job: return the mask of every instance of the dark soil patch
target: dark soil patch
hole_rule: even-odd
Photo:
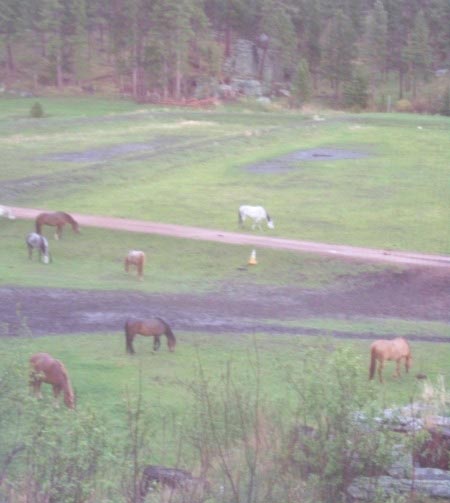
[[[20,335],[25,323],[35,336],[83,332],[122,331],[127,316],[147,317],[156,315],[165,318],[173,327],[175,331],[194,331],[214,333],[228,332],[233,333],[269,332],[275,334],[289,333],[299,335],[331,335],[339,337],[374,338],[378,334],[327,331],[301,327],[301,319],[331,317],[343,319],[356,317],[387,318],[394,317],[406,320],[450,322],[450,272],[446,270],[433,270],[416,268],[397,273],[390,271],[363,275],[351,284],[341,283],[319,291],[313,291],[290,287],[267,287],[249,284],[226,284],[221,292],[205,294],[149,294],[132,291],[91,291],[59,289],[1,287],[0,292],[0,318],[2,322],[2,335]],[[414,335],[410,339],[449,342],[450,338]],[[296,322],[299,326],[291,327],[282,324],[288,321]]]
[[[368,156],[369,154],[362,152],[353,150],[330,148],[316,148],[297,151],[283,156],[256,164],[246,166],[246,170],[255,173],[275,173],[291,171],[298,168],[300,163],[312,161],[333,161],[351,159],[360,159]]]

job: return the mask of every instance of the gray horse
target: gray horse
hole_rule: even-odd
[[[28,255],[30,260],[32,259],[32,255],[33,249],[39,250],[40,259],[46,264],[50,263],[51,258],[50,256],[49,247],[47,239],[43,236],[34,232],[31,233],[26,236],[26,242],[28,249]]]

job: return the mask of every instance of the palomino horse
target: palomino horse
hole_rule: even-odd
[[[261,206],[255,206],[243,205],[239,207],[238,215],[239,223],[242,226],[247,217],[253,219],[252,229],[256,229],[254,228],[257,227],[261,230],[262,229],[261,224],[262,220],[266,220],[268,228],[274,229],[274,225],[273,221],[265,209]]]
[[[31,261],[32,257],[32,252],[34,248],[39,250],[39,254],[40,258],[45,264],[49,263],[51,259],[49,249],[49,245],[47,239],[39,234],[33,232],[28,234],[26,238],[26,242],[28,249],[28,256]]]
[[[156,317],[150,319],[142,320],[132,319],[128,319],[125,324],[126,348],[127,352],[131,354],[135,353],[133,346],[133,340],[136,334],[147,336],[154,336],[154,341],[153,348],[155,352],[160,348],[160,335],[164,334],[167,338],[167,344],[170,352],[175,351],[176,339],[169,325],[163,320],[160,318]]]
[[[369,379],[373,379],[375,372],[377,360],[378,362],[378,373],[380,382],[383,382],[382,372],[385,360],[396,361],[396,371],[393,377],[400,377],[400,368],[401,362],[404,358],[405,371],[408,372],[412,362],[412,356],[408,342],[403,337],[399,337],[392,340],[377,340],[372,343],[370,348],[371,352],[370,372]]]
[[[47,353],[36,353],[30,357],[29,361],[30,365],[30,385],[37,396],[42,398],[41,391],[41,383],[47,383],[52,385],[55,398],[58,398],[59,394],[63,391],[64,397],[64,401],[67,407],[73,409],[75,406],[74,394],[67,371],[62,363]]]
[[[37,216],[35,220],[35,226],[37,234],[42,234],[42,225],[56,226],[57,228],[55,235],[55,239],[60,239],[62,235],[62,229],[65,224],[70,224],[74,232],[79,233],[79,225],[73,217],[67,213],[63,212],[55,212],[51,213],[42,213]]]
[[[11,209],[7,207],[3,206],[0,205],[0,217],[4,217],[12,220],[16,218],[13,213]]]
[[[126,255],[124,263],[125,270],[128,274],[131,265],[136,266],[137,272],[139,279],[143,279],[143,271],[145,263],[145,253],[141,251],[136,250],[132,250]]]

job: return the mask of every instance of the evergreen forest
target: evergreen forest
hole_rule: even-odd
[[[33,89],[44,86],[60,90],[75,85],[86,92],[94,92],[103,85],[126,92],[139,102],[154,94],[165,99],[206,98],[221,84],[228,84],[235,76],[229,63],[237,40],[247,40],[253,48],[256,68],[251,77],[264,83],[264,94],[271,95],[275,89],[284,88],[301,103],[323,92],[341,104],[351,103],[360,92],[363,106],[375,90],[388,86],[394,100],[418,100],[421,87],[441,75],[447,83],[450,64],[450,0],[0,0],[0,85],[5,86],[20,82]],[[269,74],[266,67],[270,64],[275,67]],[[448,91],[446,83],[440,101]]]

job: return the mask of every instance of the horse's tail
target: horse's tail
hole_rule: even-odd
[[[141,256],[141,260],[139,261],[138,268],[138,273],[141,278],[143,276],[143,272],[145,264],[146,258],[144,253],[142,253]]]
[[[369,375],[369,379],[371,380],[373,379],[376,367],[376,350],[373,346],[371,349],[371,359]]]
[[[62,362],[56,360],[57,363],[61,372],[61,377],[62,381],[61,385],[63,390],[64,396],[64,401],[67,407],[73,409],[75,408],[75,395],[71,383],[67,370]]]
[[[266,210],[266,217],[268,222],[272,222],[272,220],[270,216],[267,212]]]
[[[129,264],[128,257],[129,256],[125,257],[124,262],[124,266],[125,272],[129,273]]]
[[[158,319],[163,325],[165,329],[165,334],[167,338],[167,340],[168,346],[170,351],[174,351],[176,344],[176,339],[174,334],[167,322],[166,322],[162,319],[158,317],[155,319]]]
[[[134,337],[134,333],[131,329],[131,318],[127,319],[124,326],[126,342],[126,352],[130,353],[130,354],[134,353],[134,351],[132,343]]]
[[[239,224],[243,224],[242,213],[241,215],[241,211],[239,208],[238,213],[238,220]]]
[[[35,221],[35,227],[36,233],[41,234],[41,227],[42,227],[41,223],[39,219],[39,217],[37,217]]]

